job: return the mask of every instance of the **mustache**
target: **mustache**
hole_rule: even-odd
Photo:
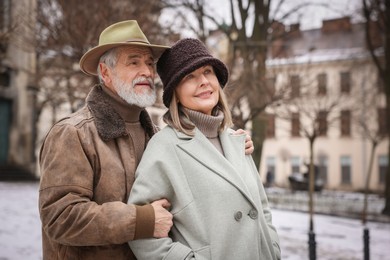
[[[147,81],[148,82],[150,86],[154,88],[154,83],[153,79],[149,77],[144,77],[143,76],[135,78],[132,82],[132,85],[133,87],[137,84],[141,82]]]

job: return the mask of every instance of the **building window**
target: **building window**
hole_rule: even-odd
[[[326,136],[327,134],[327,127],[328,129],[327,120],[327,112],[325,111],[319,111],[317,119],[318,129],[318,135],[321,136]]]
[[[387,121],[386,112],[386,108],[379,108],[377,109],[378,123],[378,134],[381,136],[386,136],[387,132]]]
[[[300,173],[300,158],[298,156],[295,156],[291,157],[291,172],[292,174],[296,173]]]
[[[341,72],[340,75],[340,87],[341,93],[349,94],[351,89],[351,83],[350,72]]]
[[[291,136],[294,137],[299,137],[300,135],[300,117],[299,113],[292,113],[291,124]]]
[[[274,156],[268,156],[266,159],[267,170],[266,175],[266,183],[268,187],[273,185],[275,179],[276,167],[276,160]]]
[[[326,95],[327,93],[327,75],[324,73],[322,73],[317,76],[318,90],[318,95]]]
[[[378,170],[379,176],[378,180],[379,184],[383,184],[384,185],[386,180],[386,176],[388,167],[388,156],[386,155],[379,155],[378,158]]]
[[[267,138],[271,138],[275,137],[275,115],[273,114],[267,114],[267,123],[266,134]]]
[[[294,76],[290,76],[291,92],[291,98],[296,98],[300,96],[300,79],[298,75],[292,75]]]
[[[344,184],[351,184],[351,160],[350,156],[341,156],[340,160],[341,166],[341,183]]]
[[[341,134],[341,136],[350,136],[351,134],[351,112],[348,110],[342,110],[341,113],[340,125],[341,129],[340,128]]]
[[[318,159],[318,170],[319,178],[323,180],[324,184],[326,185],[328,180],[327,175],[328,177],[328,157],[323,155],[320,155]]]

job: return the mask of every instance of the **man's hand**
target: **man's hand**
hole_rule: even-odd
[[[151,205],[154,209],[155,215],[155,225],[154,232],[153,236],[156,238],[160,238],[167,237],[170,230],[173,224],[173,220],[172,222],[173,217],[171,213],[167,210],[171,205],[168,200],[164,199],[163,199],[155,201],[151,203]]]
[[[250,135],[244,130],[242,129],[240,129],[236,130],[235,133],[233,133],[237,135],[246,133],[245,144],[245,154],[248,155],[252,154],[254,150],[254,147],[253,142]]]

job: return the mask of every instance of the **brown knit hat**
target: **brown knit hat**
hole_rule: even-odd
[[[209,52],[204,44],[197,39],[187,38],[178,41],[169,49],[166,50],[161,56],[157,63],[157,71],[162,81],[164,90],[163,95],[163,101],[166,107],[169,107],[173,92],[176,87],[186,75],[203,66],[208,65],[212,65],[222,89],[228,81],[228,70],[224,63],[218,59],[214,58]]]

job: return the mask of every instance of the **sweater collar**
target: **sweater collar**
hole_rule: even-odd
[[[185,110],[188,114],[189,118],[194,124],[206,137],[210,138],[214,138],[218,136],[220,126],[224,118],[224,115],[222,111],[218,110],[217,109],[217,113],[215,116],[211,115],[209,115],[196,111],[185,108]]]

